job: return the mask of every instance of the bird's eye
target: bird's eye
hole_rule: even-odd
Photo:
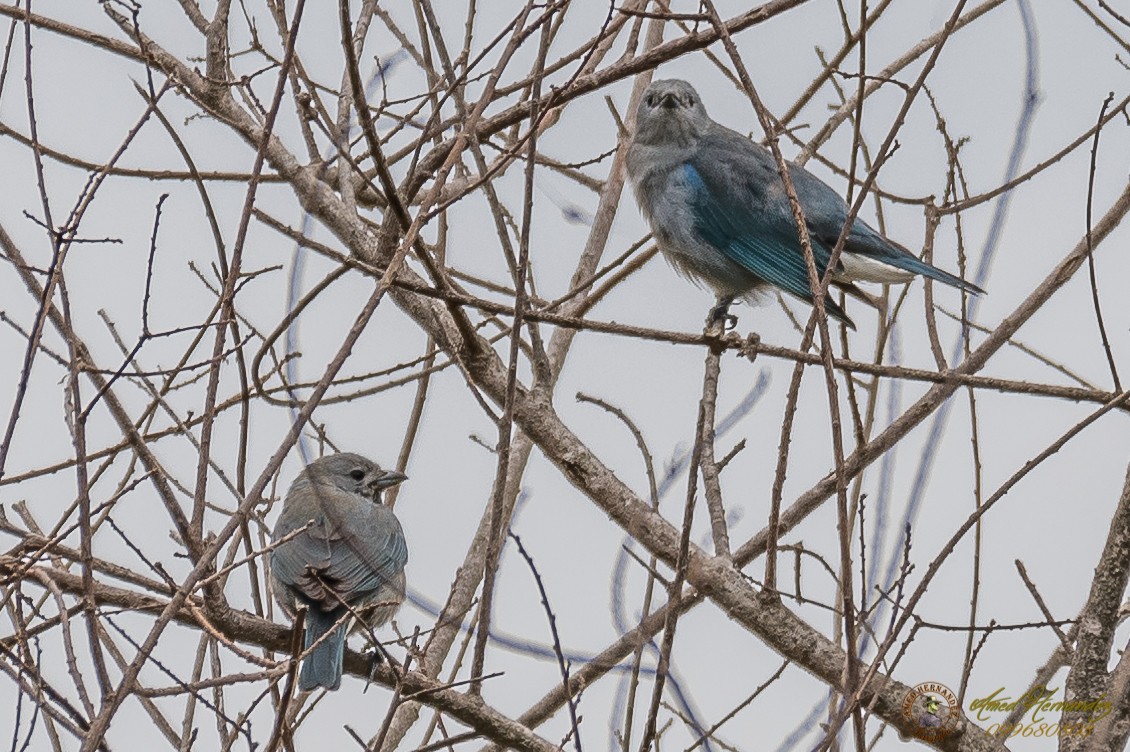
[[[646,104],[650,107],[654,107],[656,103],[656,96],[652,94],[646,97]]]
[[[348,474],[352,479],[356,481],[360,481],[364,479],[366,473],[361,469],[354,469]]]

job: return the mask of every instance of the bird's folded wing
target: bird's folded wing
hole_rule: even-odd
[[[335,545],[325,574],[338,583],[342,593],[348,598],[358,598],[375,593],[385,587],[395,584],[398,574],[403,571],[408,558],[406,541],[400,524],[389,508],[365,501],[353,515],[348,526],[339,527],[340,541]]]
[[[391,510],[355,495],[332,487],[319,486],[316,504],[286,517],[276,528],[275,537],[281,537],[302,527],[312,519],[316,523],[277,548],[272,554],[272,573],[281,582],[299,591],[307,600],[331,608],[337,605],[335,594],[348,601],[373,593],[394,580],[403,569],[407,559],[407,547],[402,528]],[[334,593],[327,593],[325,587],[330,587]]]
[[[727,159],[696,159],[684,165],[685,176],[694,193],[694,211],[696,231],[702,239],[760,278],[808,302],[812,301],[807,267],[786,199],[782,206],[774,186],[764,182],[775,178],[777,187],[781,182],[775,172],[767,175],[764,163],[739,157]],[[812,244],[818,273],[823,275],[829,256],[827,249],[814,238]],[[831,299],[826,299],[826,307],[831,314],[846,318],[843,311]]]

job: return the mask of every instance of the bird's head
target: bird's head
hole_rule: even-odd
[[[634,140],[638,143],[656,146],[668,145],[683,146],[691,145],[710,125],[711,121],[696,90],[686,81],[675,79],[655,80],[646,90],[638,106],[636,117],[636,129]]]
[[[351,453],[339,453],[321,458],[312,463],[302,472],[310,482],[330,484],[344,491],[361,495],[379,503],[382,490],[392,487],[406,480],[407,476],[394,470],[384,470],[374,462],[362,456]]]

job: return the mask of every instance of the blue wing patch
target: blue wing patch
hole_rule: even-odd
[[[766,212],[755,213],[753,205],[755,196],[751,191],[749,203],[737,199],[721,186],[711,184],[690,162],[683,164],[684,176],[693,190],[693,206],[696,232],[703,240],[758,277],[809,303],[814,300],[809,284],[807,267],[791,215],[783,218]],[[830,256],[829,249],[817,238],[810,235],[818,273],[824,275]],[[830,297],[825,297],[825,307],[828,313],[854,328],[850,318]]]

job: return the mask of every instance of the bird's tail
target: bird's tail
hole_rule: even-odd
[[[900,257],[894,265],[898,267],[973,294],[983,294],[984,290],[976,285],[930,264],[911,254],[906,257]],[[894,263],[886,259],[882,259],[888,263]]]
[[[878,262],[914,274],[920,275],[973,294],[983,294],[984,290],[972,283],[936,267],[920,258],[905,247],[885,237],[866,224],[857,220],[845,246],[845,256],[850,253],[868,261]],[[869,279],[868,275],[852,276],[853,279]],[[878,278],[871,281],[885,281]]]
[[[336,611],[325,613],[315,608],[309,608],[306,617],[304,648],[308,649],[328,632],[334,630],[332,634],[321,640],[304,660],[299,677],[299,688],[304,691],[310,691],[320,686],[330,690],[338,689],[341,682],[342,668],[347,626],[346,621],[338,624],[340,613]]]

